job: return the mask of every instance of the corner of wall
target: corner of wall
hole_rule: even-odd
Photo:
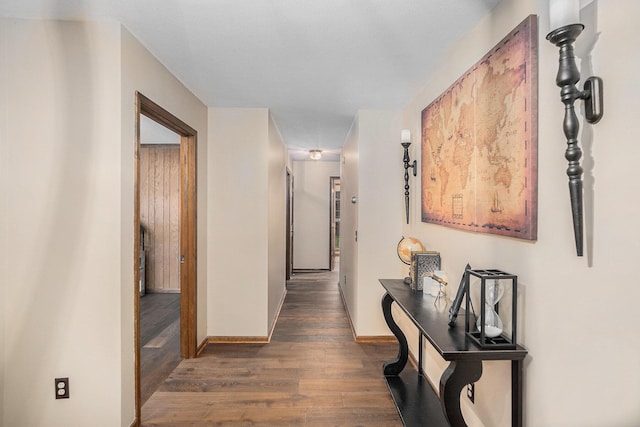
[[[268,119],[268,160],[269,164],[268,181],[268,230],[268,311],[267,330],[271,331],[277,317],[279,308],[285,294],[286,284],[286,274],[285,270],[286,262],[286,180],[287,151],[279,130],[273,118],[269,112]]]
[[[358,306],[357,302],[358,292],[357,286],[358,276],[358,271],[357,267],[358,259],[357,243],[355,237],[358,225],[358,147],[359,139],[358,135],[359,125],[359,113],[354,120],[346,139],[343,147],[340,166],[341,186],[340,202],[341,206],[341,245],[339,281],[345,303],[355,334],[358,330]]]

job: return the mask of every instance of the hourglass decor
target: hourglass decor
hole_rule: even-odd
[[[483,349],[516,349],[517,315],[517,276],[494,269],[487,270],[467,270],[465,277],[466,301],[465,324],[465,332],[468,337]],[[480,287],[479,307],[473,307],[471,295],[477,294],[472,287]],[[511,321],[511,337],[504,332],[504,323],[507,319]],[[511,301],[510,307],[503,299],[510,292]],[[508,306],[508,310],[500,310],[502,300],[502,307]],[[472,281],[472,276],[481,279]]]

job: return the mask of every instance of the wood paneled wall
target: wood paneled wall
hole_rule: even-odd
[[[180,166],[179,159],[180,149],[179,145],[142,145],[140,152],[140,214],[141,224],[145,229],[146,271],[146,286],[147,292],[180,292]]]

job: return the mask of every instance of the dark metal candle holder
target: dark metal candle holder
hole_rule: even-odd
[[[409,189],[410,189],[409,182],[409,176],[408,169],[413,167],[413,177],[417,176],[417,161],[415,160],[411,164],[408,149],[412,142],[402,142],[401,144],[404,149],[404,155],[403,159],[405,172],[404,175],[405,187],[404,185],[405,193],[405,203],[406,219],[406,223],[409,224],[409,198],[410,194]]]
[[[559,67],[555,83],[561,88],[560,95],[561,100],[565,107],[565,114],[563,124],[564,133],[567,139],[567,148],[565,154],[568,163],[567,174],[569,178],[569,187],[576,248],[578,257],[583,255],[583,204],[582,200],[583,186],[582,177],[583,169],[580,163],[582,151],[578,144],[579,123],[574,108],[574,102],[578,99],[585,100],[585,118],[590,123],[595,124],[602,118],[603,112],[602,89],[602,79],[598,77],[589,77],[585,82],[583,91],[577,90],[576,83],[581,79],[575,60],[573,44],[584,28],[583,24],[571,24],[557,29],[549,33],[546,37],[550,42],[559,47]]]

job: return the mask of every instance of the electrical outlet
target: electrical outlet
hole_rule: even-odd
[[[69,378],[55,378],[55,399],[69,399]]]
[[[469,400],[473,403],[474,403],[475,395],[475,383],[472,383],[467,385],[467,396]]]

